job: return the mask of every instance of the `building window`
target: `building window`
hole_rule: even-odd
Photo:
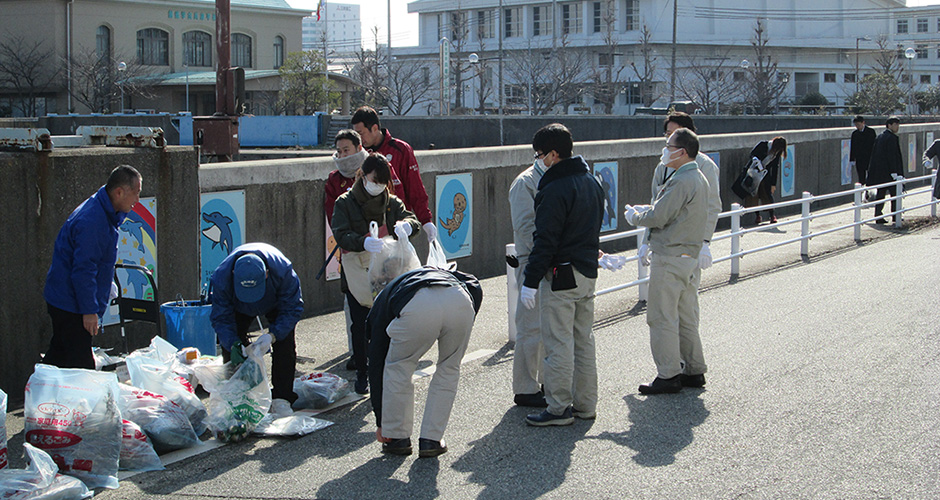
[[[450,25],[451,41],[458,42],[462,40],[466,35],[467,28],[466,17],[466,12],[462,11],[455,11],[450,14]]]
[[[920,33],[927,33],[928,31],[928,19],[924,18],[918,18],[917,21],[917,32]]]
[[[601,2],[593,2],[593,32],[597,33],[601,32],[603,23],[602,15]]]
[[[274,69],[277,69],[283,66],[285,58],[284,57],[284,38],[280,36],[276,36],[274,42]]]
[[[190,66],[196,66],[207,67],[212,66],[212,57],[213,47],[211,41],[211,36],[207,33],[199,31],[190,31],[183,34],[184,54],[184,63]]]
[[[836,74],[834,73],[825,73],[824,76],[824,82],[827,83],[835,83],[836,81]]]
[[[169,37],[167,32],[156,28],[148,28],[137,31],[137,57],[138,63],[142,65],[163,66],[168,66],[168,41]]]
[[[518,37],[522,36],[521,12],[521,8],[506,8],[504,11],[504,20],[503,24],[504,28],[504,38]]]
[[[905,73],[901,75],[901,82],[905,84],[909,84],[911,82],[910,75],[911,74]]]
[[[504,98],[504,104],[508,107],[524,107],[526,104],[526,86],[521,84],[508,84],[504,86],[505,91]]]
[[[111,29],[103,25],[97,28],[96,33],[96,54],[99,60],[106,62],[111,60]]]
[[[918,44],[915,50],[917,59],[928,59],[928,46],[925,44]]]
[[[625,25],[625,31],[639,30],[639,0],[626,0],[624,13]]]
[[[421,77],[422,85],[429,85],[430,83],[430,69],[427,67],[422,67],[421,70]]]
[[[252,68],[252,44],[251,37],[247,35],[239,33],[235,33],[231,35],[231,63],[233,67]]]
[[[582,19],[580,9],[580,3],[561,4],[562,28],[562,34],[574,34],[581,33],[582,29]]]
[[[900,19],[898,20],[897,21],[897,33],[900,34],[906,34],[910,31],[908,25],[909,21],[905,19]]]
[[[607,53],[598,53],[598,66],[603,67],[613,66],[614,55]]]
[[[931,82],[931,76],[929,75],[920,75],[920,83],[929,85]]]
[[[494,38],[493,13],[489,10],[477,11],[477,29],[478,39],[483,39]]]
[[[856,81],[856,75],[853,73],[845,73],[844,76],[844,83],[855,83]]]
[[[533,20],[532,31],[532,36],[544,36],[552,34],[552,11],[551,6],[534,6],[532,9]]]
[[[744,72],[735,71],[734,73],[733,71],[733,81],[738,82],[742,82],[746,80],[746,73]]]

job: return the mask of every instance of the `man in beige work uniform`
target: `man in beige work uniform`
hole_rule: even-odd
[[[652,383],[641,385],[638,390],[643,394],[676,393],[683,388],[683,379],[704,380],[705,365],[698,329],[699,312],[695,274],[704,237],[707,218],[708,183],[695,161],[699,147],[698,137],[692,131],[680,127],[668,138],[660,161],[674,172],[665,183],[651,206],[625,206],[625,220],[632,225],[650,228],[650,248],[652,253],[647,317],[652,355],[657,368],[657,376]]]

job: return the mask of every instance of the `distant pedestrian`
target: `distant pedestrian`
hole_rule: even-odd
[[[787,140],[779,135],[771,141],[761,141],[752,149],[750,156],[759,160],[767,172],[759,185],[756,196],[745,199],[745,206],[750,207],[774,203],[774,195],[779,178],[781,158],[787,158]],[[772,208],[767,210],[771,223],[776,223],[777,219]],[[758,210],[755,220],[756,225],[762,223],[762,218]]]
[[[121,165],[112,170],[105,185],[75,209],[64,223],[55,241],[52,258],[43,293],[52,322],[52,336],[49,347],[42,362],[64,368],[96,369],[92,351],[92,337],[98,334],[100,319],[108,307],[114,274],[114,267],[117,257],[118,227],[139,200],[143,178],[136,169],[127,165]]]
[[[928,174],[933,167],[933,159],[940,156],[940,139],[936,139],[924,153],[923,158],[924,162],[924,166]],[[932,195],[934,199],[940,199],[940,169],[935,175],[933,193]]]
[[[877,137],[873,148],[867,181],[869,186],[884,184],[902,178],[903,161],[898,134],[901,120],[896,116],[890,116],[885,123],[886,130]],[[897,192],[895,184],[890,186],[878,188],[873,200],[882,200],[888,195],[892,196],[891,205],[891,212],[897,212],[897,202],[896,198]],[[886,220],[882,218],[884,202],[874,205],[874,212],[877,224],[887,224]],[[899,218],[896,213],[893,218],[896,223]]]
[[[688,129],[680,128],[667,139],[660,162],[674,171],[660,191],[652,205],[626,206],[624,215],[628,224],[651,228],[650,242],[652,253],[647,310],[647,322],[650,328],[650,346],[658,374],[653,382],[639,386],[640,394],[678,393],[683,387],[704,387],[706,368],[699,331],[699,310],[697,292],[696,269],[706,227],[709,184],[695,162],[699,146],[698,137]]]
[[[850,163],[856,169],[859,184],[866,185],[867,181],[867,174],[874,145],[876,138],[876,134],[874,130],[866,125],[864,117],[858,114],[852,122],[857,129],[851,133],[850,159]]]

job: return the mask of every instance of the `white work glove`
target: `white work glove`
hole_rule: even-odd
[[[111,287],[109,295],[109,299],[108,301],[109,303],[118,297],[119,293],[118,287],[116,283],[113,280],[111,283]]]
[[[699,268],[703,270],[708,268],[712,266],[713,259],[710,251],[709,242],[703,242],[702,248],[699,254],[698,261]]]
[[[272,334],[268,333],[264,333],[257,338],[249,347],[257,350],[257,353],[261,355],[268,352],[271,346],[274,342],[274,338]]]
[[[891,175],[894,180],[897,181],[903,180],[904,178],[903,176],[893,173]]]
[[[608,254],[604,254],[603,256],[598,259],[598,265],[603,268],[607,270],[614,271],[620,270],[626,262],[626,257],[622,256]]]
[[[644,243],[638,250],[637,254],[640,261],[642,265],[647,267],[650,265],[652,252],[650,250],[648,244]]]
[[[432,222],[428,222],[422,226],[425,232],[429,242],[434,240],[437,236],[437,230],[436,225]]]
[[[522,302],[526,308],[531,309],[535,308],[536,302],[535,298],[537,290],[536,289],[527,287],[523,285],[520,292],[520,298]]]
[[[627,223],[632,226],[637,226],[636,219],[638,213],[634,206],[627,204],[629,205],[625,205],[625,209],[624,216]]]
[[[365,250],[372,253],[377,253],[382,251],[384,245],[383,240],[369,236],[365,238],[364,245]]]
[[[923,163],[923,166],[928,169],[933,168],[933,160],[931,159],[925,159]]]
[[[397,221],[394,228],[394,232],[400,241],[406,241],[411,234],[412,230],[411,224],[405,221]]]

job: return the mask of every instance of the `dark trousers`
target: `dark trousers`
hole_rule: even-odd
[[[771,191],[771,187],[775,184],[770,181],[766,179],[759,184],[757,195],[761,205],[768,204],[774,204],[774,199],[773,194]],[[768,212],[770,217],[774,217],[774,210],[769,208]],[[758,215],[761,212],[757,212]]]
[[[72,368],[95,369],[95,364],[92,352],[92,337],[84,327],[82,315],[57,308],[47,303],[47,310],[52,320],[53,326],[53,335],[48,349],[43,359],[43,363],[56,366],[60,368]]]
[[[295,373],[296,361],[296,349],[295,332],[293,328],[284,339],[276,340],[272,346],[272,374],[271,379],[273,387],[272,398],[286,400],[292,404],[297,398],[292,388]],[[246,315],[235,311],[236,332],[242,344],[247,346],[251,343],[248,334],[252,324],[255,320],[255,316]],[[270,324],[274,323],[278,315],[278,310],[273,310],[264,315]],[[222,353],[224,362],[228,362],[232,354],[223,348]]]
[[[361,305],[358,301],[350,292],[346,293],[350,312],[353,358],[356,365],[357,373],[357,378],[363,379],[367,376],[368,370],[368,356],[369,340],[370,336],[366,329],[365,323],[370,309]]]
[[[858,178],[858,182],[862,185],[866,185],[867,175],[867,165],[862,165],[858,162],[856,162],[856,169]]]
[[[940,169],[938,169],[935,175],[934,184],[933,194],[933,198],[940,199]]]
[[[874,200],[883,200],[889,193],[892,197],[897,195],[896,185],[886,187],[877,189]],[[884,202],[874,205],[875,213],[874,211],[876,217],[881,216],[883,212]],[[897,208],[897,199],[891,199],[891,211],[895,212]],[[894,219],[897,220],[897,215],[894,215]]]

